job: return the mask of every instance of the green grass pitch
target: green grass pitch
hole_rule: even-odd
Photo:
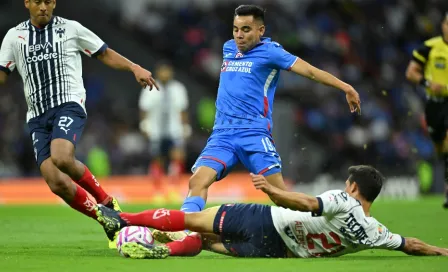
[[[399,252],[381,251],[366,251],[353,255],[329,259],[243,259],[228,257],[206,252],[192,258],[170,258],[163,260],[133,260],[120,257],[116,251],[107,249],[106,238],[101,227],[92,220],[84,217],[64,206],[0,206],[0,271],[49,271],[72,271],[77,272],[100,271],[152,271],[189,272],[270,271],[274,272],[287,271],[345,271],[391,271],[395,272],[406,271],[448,271],[448,257],[410,257]],[[448,212],[441,208],[442,199],[432,197],[414,201],[380,201],[373,206],[372,214],[392,231],[407,236],[415,236],[436,245],[448,248]],[[122,205],[125,211],[138,211],[152,207],[149,205]]]

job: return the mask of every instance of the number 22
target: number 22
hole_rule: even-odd
[[[307,234],[308,248],[310,250],[315,248],[315,240],[321,240],[322,245],[324,249],[331,249],[333,248],[341,245],[341,241],[339,237],[336,233],[330,231],[329,236],[336,242],[334,243],[329,243],[327,236],[323,233],[317,234]]]

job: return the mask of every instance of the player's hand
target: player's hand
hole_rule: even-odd
[[[360,116],[361,112],[361,103],[359,95],[357,91],[351,86],[350,85],[346,91],[345,90],[346,95],[346,99],[350,109],[351,113],[357,112]]]
[[[251,178],[254,185],[257,190],[261,190],[265,193],[268,194],[271,190],[272,184],[271,186],[263,175],[256,175],[252,173],[250,173]]]
[[[441,93],[445,90],[445,86],[434,82],[430,82],[429,87],[429,88],[432,92],[433,93],[437,95],[443,94]]]
[[[145,89],[148,85],[150,88],[151,91],[155,85],[157,90],[159,90],[159,88],[155,80],[152,76],[151,72],[143,68],[138,65],[133,65],[132,68],[132,72],[133,72],[138,83]]]

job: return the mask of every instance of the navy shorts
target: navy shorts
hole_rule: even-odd
[[[272,220],[271,211],[271,206],[258,204],[224,204],[219,209],[215,218],[213,228],[215,234],[221,235],[221,239],[226,249],[238,257],[261,257],[282,258],[286,257],[287,251],[286,246],[276,230]]]
[[[87,116],[83,108],[75,102],[69,102],[50,109],[41,115],[33,118],[28,121],[29,132],[33,143],[35,158],[39,168],[42,162],[51,156],[50,146],[53,139],[61,138],[72,142],[75,147],[81,136],[86,122]]]

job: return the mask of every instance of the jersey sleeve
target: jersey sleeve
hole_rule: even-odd
[[[374,247],[380,249],[397,250],[401,250],[404,248],[405,244],[405,238],[400,235],[390,232],[384,225],[380,224],[378,224],[378,239],[374,242]]]
[[[317,213],[313,213],[313,216],[329,216],[337,214],[346,211],[350,203],[350,198],[348,194],[340,190],[332,190],[324,193],[316,197],[318,201],[319,205],[319,210]]]
[[[287,51],[279,44],[275,42],[272,42],[270,47],[269,50],[269,63],[273,68],[277,69],[286,70],[290,70],[296,61],[297,61],[298,57],[293,55]]]
[[[10,74],[14,69],[16,64],[16,61],[14,56],[13,47],[12,30],[10,30],[6,35],[3,40],[0,50],[0,71],[4,71],[6,74]]]
[[[75,22],[75,26],[77,29],[77,41],[78,49],[88,56],[94,58],[103,53],[108,47],[96,34],[79,23]]]
[[[146,88],[145,88],[141,90],[141,93],[139,99],[139,109],[142,111],[146,112],[150,110],[152,106],[151,91],[150,91]]]
[[[423,66],[426,64],[431,48],[425,44],[420,47],[413,50],[412,55],[412,59]]]
[[[188,108],[189,101],[188,100],[187,90],[185,86],[183,84],[179,83],[178,88],[178,98],[176,99],[179,99],[179,108],[183,111],[187,110]]]

